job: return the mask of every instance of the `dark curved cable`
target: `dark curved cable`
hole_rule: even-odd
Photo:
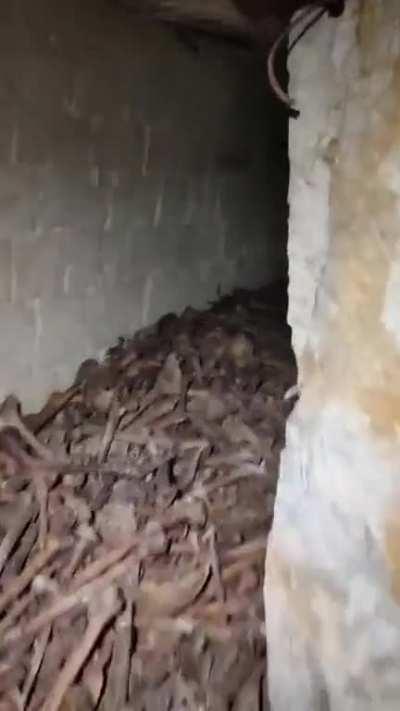
[[[328,7],[320,2],[314,2],[303,7],[296,18],[292,20],[278,36],[274,42],[268,54],[267,63],[268,78],[271,86],[274,92],[281,102],[285,104],[291,111],[293,116],[297,118],[299,114],[298,110],[293,109],[293,102],[288,94],[281,86],[276,76],[275,67],[276,55],[282,44],[296,27],[302,23],[305,19],[310,18],[302,29],[299,34],[291,43],[288,49],[288,55],[299,41],[320,19],[328,11]]]
[[[302,38],[319,20],[328,10],[324,7],[320,7],[320,9],[307,23],[300,32],[297,37],[293,40],[289,46],[288,51],[288,56],[297,44]]]

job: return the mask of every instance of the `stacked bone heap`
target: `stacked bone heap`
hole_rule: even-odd
[[[0,414],[0,711],[95,711],[175,711],[179,709],[219,711],[261,709],[265,654],[265,643],[262,583],[267,534],[271,523],[280,452],[290,403],[284,396],[296,377],[283,308],[271,289],[255,293],[238,292],[204,312],[187,309],[181,317],[170,315],[111,349],[104,363],[84,362],[70,390],[53,395],[40,413],[23,417],[19,402],[11,396],[3,404]]]

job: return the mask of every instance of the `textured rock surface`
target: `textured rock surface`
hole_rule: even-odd
[[[189,50],[172,32],[152,26],[140,26],[116,3],[100,0],[11,0],[0,7],[0,327],[0,400],[13,389],[30,408],[38,405],[51,390],[67,386],[81,360],[97,354],[120,335],[149,324],[165,312],[191,305],[202,306],[221,289],[260,285],[281,270],[284,253],[286,198],[285,115],[265,90],[265,75],[252,54],[203,40],[198,52]]]
[[[399,307],[400,235],[400,8],[397,0],[350,0],[345,15],[337,21],[326,19],[299,44],[290,61],[291,89],[302,115],[290,128],[291,181],[290,186],[290,319],[300,374],[301,396],[287,426],[287,445],[282,461],[274,524],[267,558],[266,601],[269,650],[269,692],[273,711],[358,711],[399,709],[400,699],[400,440],[400,316]]]

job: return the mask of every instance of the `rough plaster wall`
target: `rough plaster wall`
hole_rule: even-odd
[[[278,274],[284,264],[285,194],[285,118],[265,92],[265,78],[251,53],[243,53],[208,42],[201,42],[199,54],[182,47],[173,33],[158,28],[133,26],[131,18],[101,0],[35,0],[12,0],[0,6],[0,398],[14,389],[27,407],[37,406],[50,391],[67,386],[80,361],[103,350],[118,337],[150,323],[163,313],[191,304],[199,307],[215,296],[218,286],[225,291],[235,286],[256,286]]]
[[[398,0],[350,0],[344,17],[337,21],[326,19],[306,36],[290,60],[290,89],[300,109],[301,118],[290,126],[290,225],[289,248],[290,274],[289,315],[300,372],[301,396],[288,423],[286,449],[284,453],[266,569],[267,636],[269,649],[269,692],[273,711],[395,711],[400,705],[400,438],[400,316],[399,307],[400,269],[400,8]]]

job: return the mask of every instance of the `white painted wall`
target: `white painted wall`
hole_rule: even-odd
[[[100,0],[9,0],[0,9],[0,401],[13,390],[28,409],[39,407],[52,390],[68,386],[81,360],[101,353],[119,337],[151,323],[164,313],[190,305],[204,307],[217,293],[238,286],[258,286],[280,275],[285,266],[287,160],[285,154],[285,113],[266,91],[263,69],[252,53],[202,39],[197,53],[179,42],[173,31],[135,23],[119,5]]]

